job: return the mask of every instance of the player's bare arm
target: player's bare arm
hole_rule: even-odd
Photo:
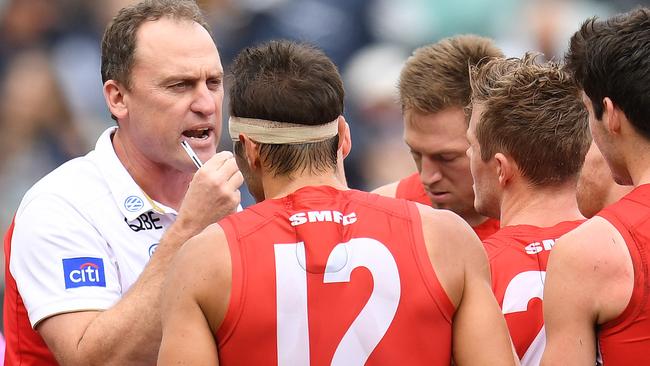
[[[191,183],[177,220],[164,235],[158,248],[138,279],[120,301],[108,310],[66,313],[47,318],[37,325],[36,329],[41,335],[61,365],[136,365],[147,364],[156,358],[161,338],[160,311],[160,299],[163,280],[172,259],[182,244],[209,224],[234,211],[239,201],[239,188],[243,179],[230,153],[219,153],[208,161],[197,173]]]
[[[209,227],[202,233],[188,241],[183,247],[173,262],[172,268],[164,284],[161,309],[163,336],[157,365],[218,365],[218,358],[214,335],[225,317],[229,302],[231,282],[231,260],[226,239],[221,227],[216,224]]]
[[[395,182],[384,185],[377,188],[370,192],[384,196],[393,198],[396,196],[396,192],[399,181]]]
[[[425,240],[432,264],[438,278],[456,309],[453,321],[453,356],[456,365],[517,365],[516,357],[513,352],[505,321],[491,289],[490,274],[487,257],[480,241],[469,225],[458,216],[448,211],[436,210],[422,205],[418,205],[422,217]]]
[[[597,325],[605,323],[618,317],[626,307],[632,293],[633,275],[632,263],[623,239],[616,229],[603,218],[595,217],[558,240],[549,258],[544,293],[544,314],[547,342],[541,365],[592,365],[596,363],[597,345],[595,332]]]

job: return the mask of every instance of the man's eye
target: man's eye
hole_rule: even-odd
[[[217,89],[221,86],[222,82],[221,79],[211,79],[207,81],[208,88],[213,89]]]
[[[437,160],[445,162],[451,162],[455,160],[459,157],[457,154],[441,154],[437,156]]]
[[[175,89],[184,89],[188,87],[189,83],[185,81],[180,81],[182,82],[177,82],[170,85],[170,88]]]

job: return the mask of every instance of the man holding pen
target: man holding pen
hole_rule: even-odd
[[[99,139],[93,152],[64,164],[37,183],[25,196],[5,240],[5,253],[7,260],[7,290],[4,313],[7,341],[7,363],[13,365],[108,365],[155,364],[161,337],[159,303],[161,284],[171,259],[183,242],[211,223],[234,211],[240,198],[238,189],[243,179],[230,152],[215,153],[221,130],[221,111],[223,95],[223,71],[218,52],[202,14],[194,1],[146,0],[120,11],[106,30],[102,44],[102,67],[103,91],[108,108],[118,127],[107,130]],[[198,170],[180,145],[185,140],[206,164]]]

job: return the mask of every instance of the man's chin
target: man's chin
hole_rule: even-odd
[[[475,205],[476,213],[479,215],[488,218],[493,218],[499,220],[500,216],[500,209],[498,205],[485,205],[477,204]]]

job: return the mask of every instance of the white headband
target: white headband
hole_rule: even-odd
[[[233,141],[239,141],[239,135],[244,134],[254,141],[265,144],[293,144],[310,143],[323,141],[335,136],[338,132],[338,118],[328,123],[317,125],[307,125],[248,118],[243,118],[231,116],[229,119],[229,132]]]

